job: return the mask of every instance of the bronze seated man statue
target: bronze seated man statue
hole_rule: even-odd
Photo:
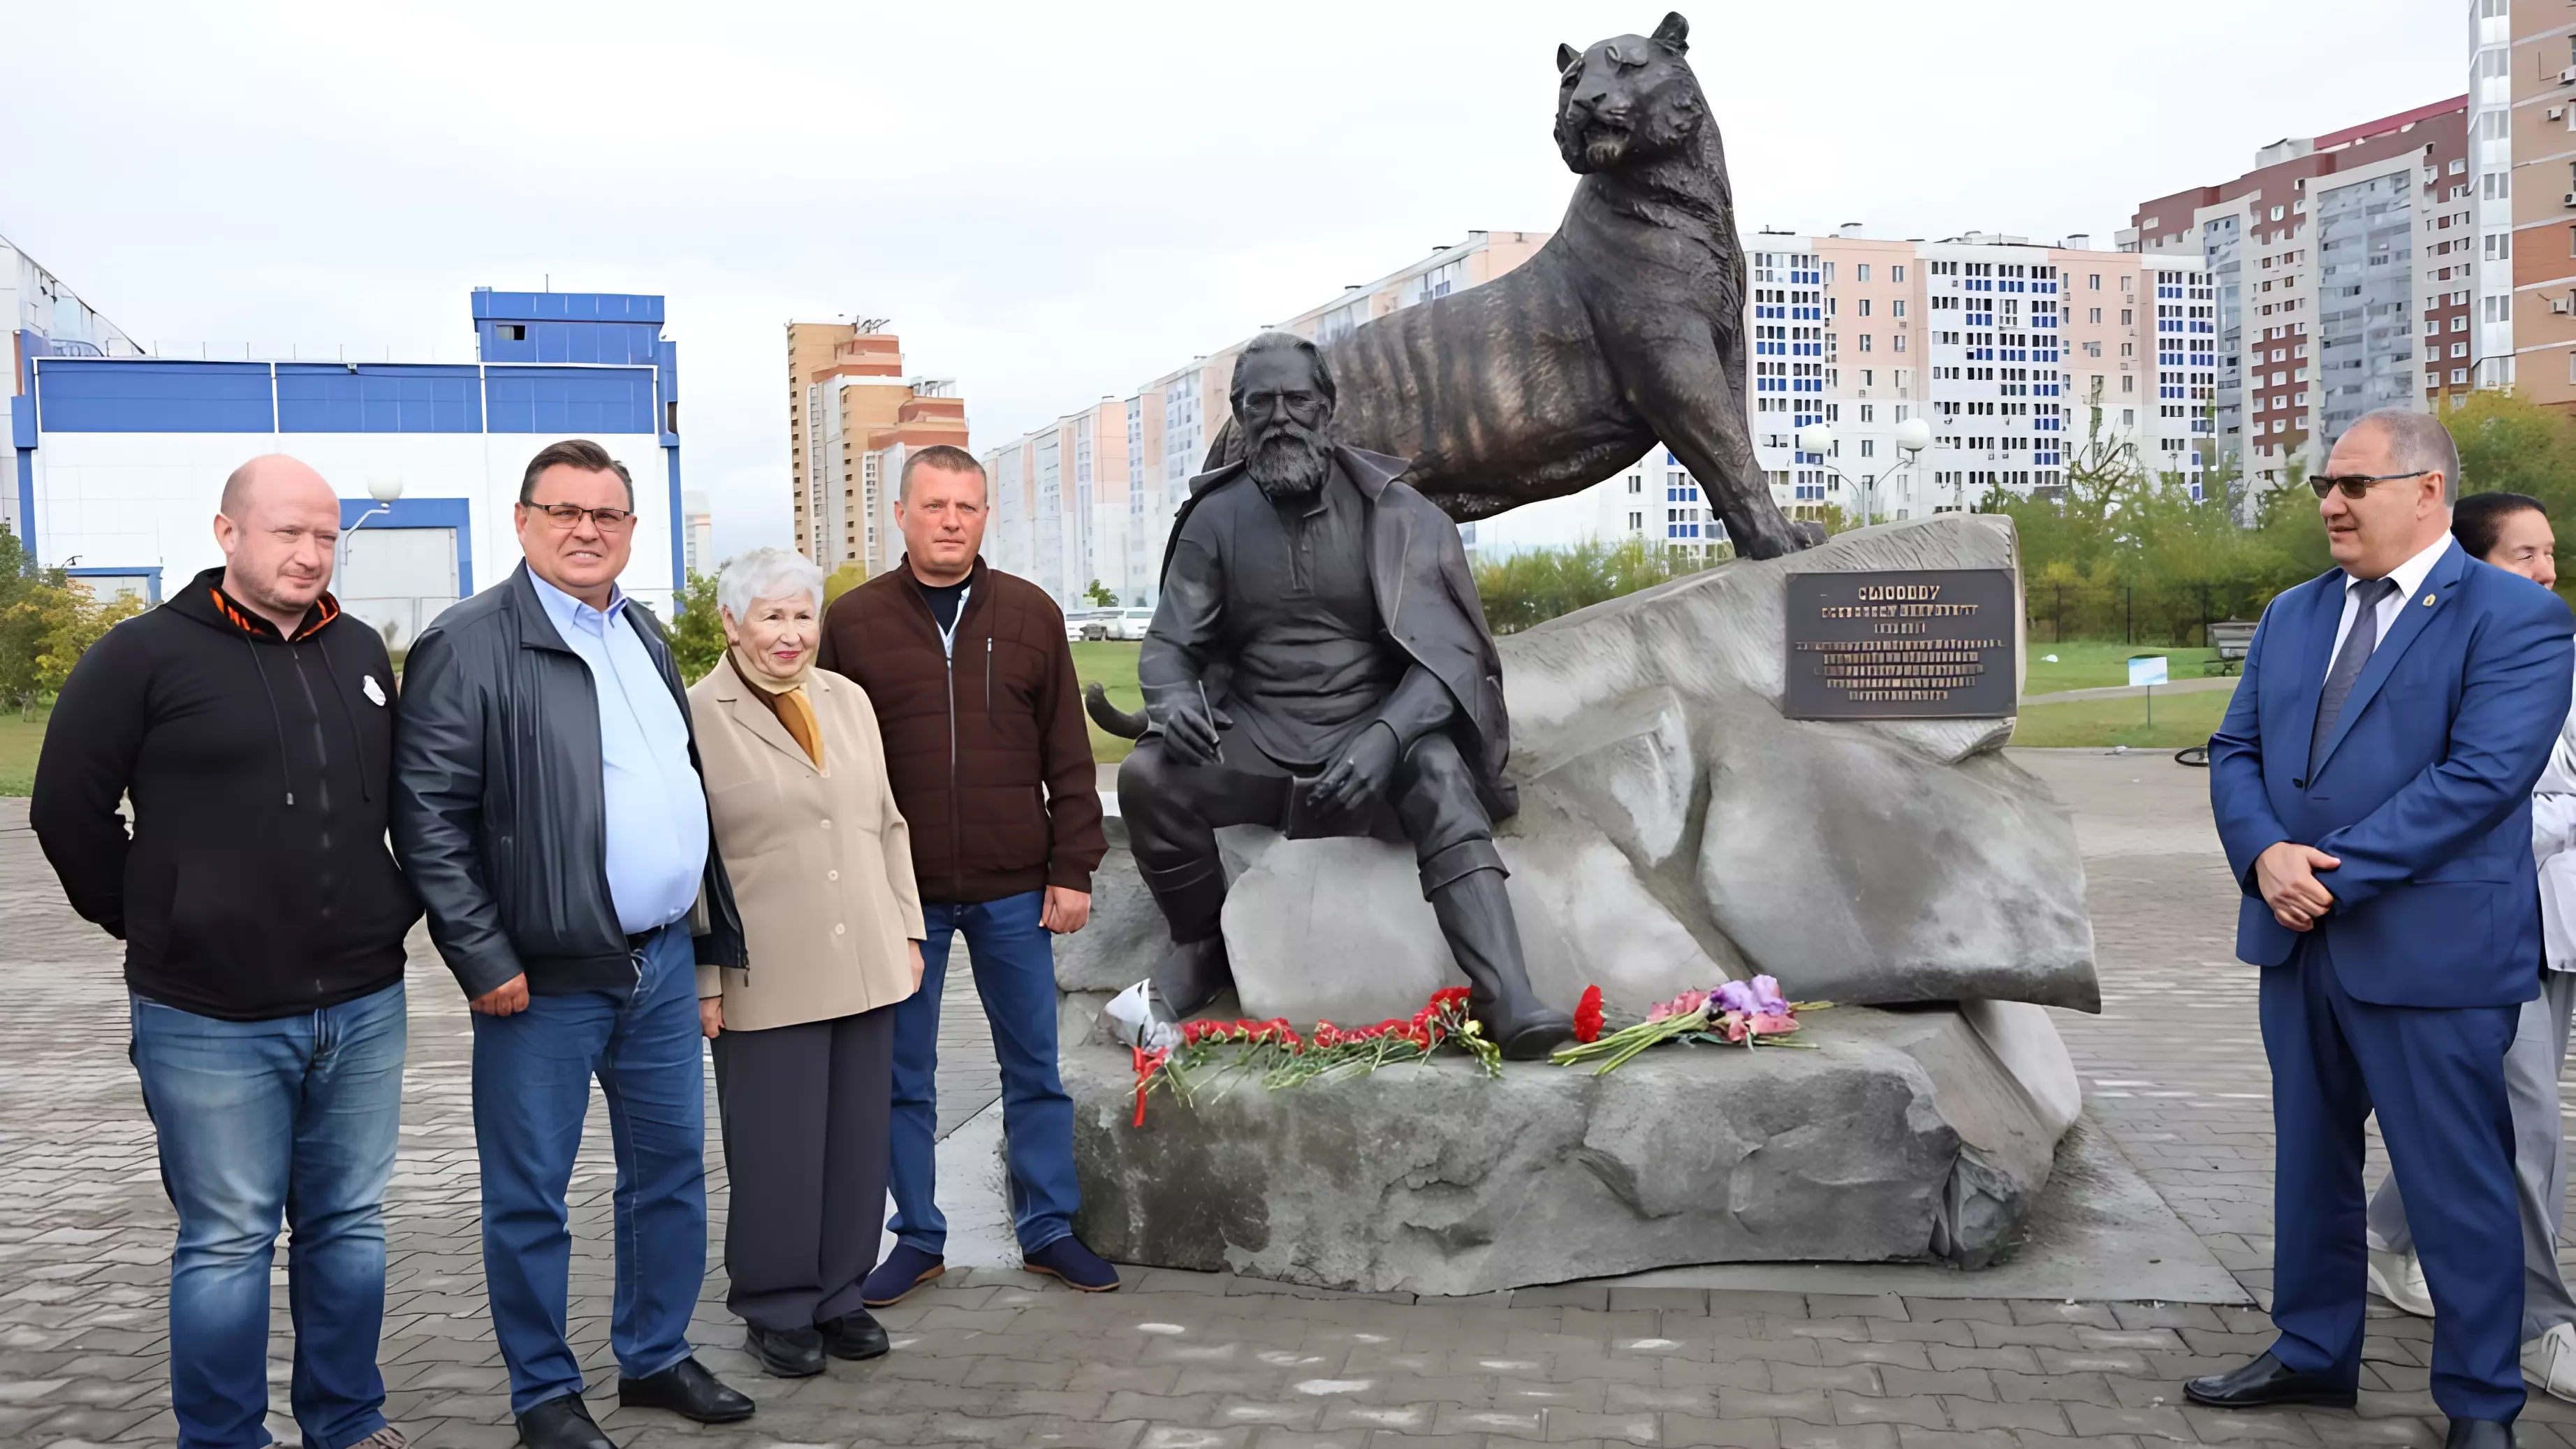
[[[1398,477],[1404,460],[1333,445],[1334,380],[1311,342],[1273,332],[1247,345],[1234,370],[1230,409],[1246,443],[1242,461],[1194,479],[1168,545],[1160,604],[1140,652],[1139,679],[1151,728],[1119,771],[1118,793],[1136,861],[1177,943],[1150,978],[1118,996],[1108,1014],[1123,1040],[1152,1047],[1172,1039],[1174,1021],[1203,1009],[1232,983],[1220,922],[1227,886],[1214,832],[1221,826],[1258,823],[1297,837],[1369,835],[1413,844],[1425,896],[1471,989],[1471,1014],[1509,1058],[1541,1058],[1573,1035],[1569,1016],[1538,1001],[1531,989],[1492,825],[1517,803],[1502,773],[1508,738],[1498,659],[1454,523]]]

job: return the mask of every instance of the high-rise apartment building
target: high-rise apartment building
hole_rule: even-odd
[[[692,575],[713,575],[717,567],[712,541],[712,511],[709,495],[703,490],[684,490],[682,498],[683,578]]]
[[[988,537],[987,554],[994,565],[1040,582],[1059,603],[1075,608],[1094,581],[1126,603],[1145,604],[1158,597],[1162,552],[1175,513],[1228,414],[1228,389],[1240,341],[1151,381],[1125,399],[1110,398],[981,455],[1001,491]],[[1352,285],[1330,301],[1297,314],[1277,327],[1327,342],[1375,318],[1488,281],[1527,261],[1548,233],[1475,231],[1459,242],[1371,283]]]
[[[2077,449],[2093,446],[2092,467],[2141,470],[2198,489],[2207,470],[2216,306],[2196,256],[2149,257],[1977,233],[1936,242],[1866,238],[1850,225],[1830,237],[1758,232],[1747,238],[1748,413],[1758,458],[1778,503],[1793,516],[1897,519],[1974,506],[1997,487],[2025,495],[2062,486]],[[997,566],[1030,576],[1071,606],[1095,577],[1124,601],[1151,602],[1172,515],[1224,418],[1237,344],[984,455],[1002,491],[987,549]],[[1561,543],[1586,535],[1702,551],[1727,541],[1723,524],[1701,481],[1660,445],[1556,515],[1568,521]],[[1536,253],[1546,233],[1471,232],[1467,241],[1287,319],[1280,327],[1328,342],[1367,321],[1503,276]],[[1080,494],[1079,430],[1087,419],[1094,441],[1123,426],[1127,488],[1112,495],[1094,467],[1092,495]],[[1932,424],[1934,443],[1915,458],[1896,447],[1897,426],[1917,417]],[[1830,456],[1801,451],[1797,431],[1820,422],[1835,433]],[[1472,556],[1494,523],[1460,525]]]
[[[2204,474],[2211,301],[2195,260],[2151,266],[2135,255],[2090,249],[2080,235],[2054,247],[1981,232],[1936,242],[1863,238],[1849,225],[1828,237],[1757,231],[1749,238],[1747,323],[1753,441],[1775,501],[1794,518],[1899,519],[1974,507],[1996,488],[2025,496],[2062,487],[2071,468],[2141,472],[2198,488]],[[1659,449],[1594,490],[1593,533],[1691,548],[1725,540],[1723,526],[1703,490],[1668,450]],[[1897,445],[1897,426],[1918,418],[1932,426],[1932,445],[1910,459]],[[1796,434],[1817,423],[1834,435],[1831,455],[1803,452]]]
[[[2478,230],[2466,151],[2470,98],[2461,96],[2315,137],[2285,139],[2258,150],[2254,169],[2232,180],[2154,199],[2139,207],[2119,242],[2155,264],[2193,257],[2205,267],[2218,309],[2213,421],[2220,466],[2236,468],[2256,489],[2286,485],[2295,469],[2315,468],[2334,435],[2370,408],[2407,404],[2428,408],[2463,399],[2473,384],[2476,349],[2470,321]]]
[[[911,450],[938,444],[967,447],[968,429],[964,403],[951,380],[906,377],[899,336],[883,330],[885,318],[854,322],[789,322],[787,328],[794,522],[798,550],[827,570],[857,563],[869,576],[893,566],[903,550],[892,513],[902,464]]]
[[[2468,0],[2471,55],[2470,129],[2475,186],[2470,194],[2479,246],[2474,292],[2477,386],[2510,389],[2534,401],[2562,408],[2576,407],[2576,8],[2553,0]]]

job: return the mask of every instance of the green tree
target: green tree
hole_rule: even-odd
[[[1118,606],[1120,601],[1116,593],[1099,580],[1093,579],[1085,591],[1084,597],[1095,606],[1107,608]]]
[[[869,576],[864,565],[855,562],[842,564],[827,576],[825,584],[825,603],[826,609],[843,594],[865,583]]]
[[[2515,492],[2539,498],[2555,520],[2576,519],[2576,420],[2559,410],[2535,403],[2508,392],[2477,392],[2462,406],[2442,414],[2461,456],[2462,493]]]
[[[98,600],[87,585],[71,578],[60,568],[36,568],[15,533],[0,531],[0,705],[28,713],[59,689],[81,656],[113,625],[139,611],[140,603],[129,594]]]
[[[668,632],[675,665],[683,681],[692,684],[712,670],[722,660],[727,646],[717,599],[717,582],[714,577],[692,572],[675,600],[674,617]]]
[[[1682,550],[1647,546],[1642,540],[1632,539],[1614,545],[1593,539],[1570,547],[1527,550],[1474,565],[1475,584],[1490,625],[1498,633],[1513,633],[1588,606],[1670,581],[1716,561]]]

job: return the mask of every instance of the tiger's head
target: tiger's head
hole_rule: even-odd
[[[1669,13],[1651,36],[1624,35],[1605,40],[1582,52],[1560,44],[1556,57],[1562,80],[1554,134],[1566,164],[1577,174],[1614,172],[1671,155],[1689,144],[1708,118],[1707,102],[1686,59],[1688,23],[1677,13]]]

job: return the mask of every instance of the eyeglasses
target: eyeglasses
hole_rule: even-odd
[[[2344,496],[2351,499],[2363,498],[2374,483],[2425,476],[2430,470],[2417,470],[2412,472],[2384,475],[2323,475],[2310,478],[2309,483],[2318,498],[2323,499],[2332,491],[2340,489]]]
[[[557,531],[571,531],[587,515],[602,533],[621,532],[632,524],[636,516],[633,511],[617,508],[585,508],[567,503],[551,504],[531,504],[526,505],[542,513]]]

